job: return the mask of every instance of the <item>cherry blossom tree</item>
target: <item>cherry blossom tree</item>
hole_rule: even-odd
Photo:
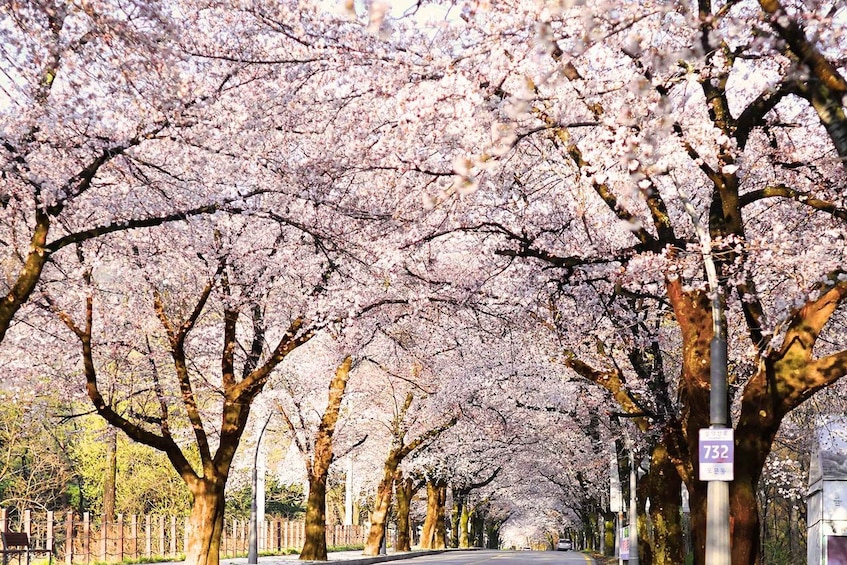
[[[358,333],[371,322],[365,317],[348,324],[337,334],[326,333],[295,355],[274,382],[269,394],[283,418],[305,468],[309,491],[306,506],[306,538],[299,558],[304,560],[327,559],[326,528],[327,483],[333,466],[338,459],[344,460],[351,452],[359,453],[362,444],[370,443],[373,432],[369,425],[372,414],[366,415],[371,398],[362,396],[362,389],[372,387],[374,383],[364,384],[360,382],[375,380],[371,365],[362,360],[366,346],[359,341],[364,334],[366,342],[371,340],[369,332]],[[333,374],[328,384],[328,396],[326,374]],[[343,351],[357,351],[355,357]]]
[[[730,384],[737,459],[731,495],[733,563],[757,563],[760,529],[754,492],[783,416],[843,375],[843,342],[833,330],[842,316],[844,211],[837,187],[843,179],[843,80],[836,53],[843,49],[843,11],[827,3],[809,15],[773,2],[686,5],[639,4],[577,11],[547,7],[483,11],[455,25],[498,41],[499,65],[476,66],[492,104],[501,103],[501,123],[512,124],[512,148],[497,157],[499,166],[490,165],[491,154],[478,153],[461,173],[479,186],[479,193],[456,200],[452,225],[439,224],[436,234],[477,232],[481,250],[491,250],[489,269],[524,278],[523,286],[487,286],[491,294],[511,293],[521,300],[540,299],[533,309],[562,337],[562,365],[601,387],[647,432],[651,458],[649,492],[659,529],[647,560],[663,563],[682,562],[681,548],[675,543],[680,501],[675,485],[684,482],[691,496],[695,562],[702,563],[705,540],[705,484],[697,480],[697,431],[709,425],[708,401],[712,307],[701,258],[708,251],[716,261],[731,345]],[[710,240],[699,239],[686,208],[690,205]],[[461,61],[466,72],[477,62],[470,55]],[[529,32],[541,41],[525,42]]]
[[[309,431],[304,420],[306,409],[302,404],[304,399],[298,394],[291,394],[289,400],[295,409],[286,409],[280,402],[279,409],[304,460],[308,479],[308,494],[305,518],[305,542],[300,554],[300,560],[327,560],[326,529],[326,499],[329,470],[334,458],[333,449],[333,438],[351,369],[352,358],[348,356],[341,360],[329,385],[329,392],[326,405],[312,439],[305,436]]]
[[[3,124],[0,136],[0,196],[6,277],[0,309],[0,341],[5,335],[16,314],[31,296],[51,259],[63,249],[110,233],[154,226],[220,210],[236,199],[202,190],[202,183],[187,172],[188,157],[181,164],[171,157],[180,143],[179,132],[195,125],[199,114],[227,90],[239,86],[233,69],[193,64],[191,70],[174,43],[181,22],[163,4],[152,2],[78,4],[74,2],[14,2],[5,4],[0,23],[3,45],[0,115]]]
[[[189,560],[195,563],[218,563],[224,508],[224,491],[231,463],[246,425],[252,401],[259,394],[274,368],[292,351],[309,340],[315,332],[314,327],[300,318],[291,319],[281,331],[274,331],[275,343],[269,344],[265,312],[260,304],[243,297],[242,292],[248,292],[234,274],[234,257],[222,256],[217,262],[193,272],[200,287],[178,288],[152,284],[149,306],[161,324],[161,347],[171,359],[171,367],[158,363],[153,348],[160,345],[146,336],[131,347],[150,360],[149,376],[117,395],[111,394],[110,378],[101,376],[103,368],[98,352],[103,332],[114,331],[127,321],[105,315],[102,308],[122,309],[120,304],[109,303],[109,285],[97,280],[91,271],[85,276],[91,284],[98,284],[100,292],[91,289],[84,301],[82,319],[77,318],[52,299],[48,299],[61,318],[77,337],[81,346],[83,372],[89,397],[100,415],[131,438],[165,453],[192,493],[193,499],[186,552]],[[218,376],[212,381],[206,381],[213,366],[209,338],[215,334],[221,339],[222,351]],[[186,428],[192,430],[198,462],[182,445]],[[209,402],[218,396],[223,402],[216,414]],[[216,301],[220,316],[207,315]],[[249,324],[241,323],[242,310],[248,311]],[[165,385],[165,378],[173,376],[176,385]],[[217,414],[220,423],[207,429]],[[121,269],[129,272],[132,266],[124,264]]]
[[[0,301],[0,339],[49,341],[42,332],[12,325],[38,285],[80,344],[88,393],[100,414],[134,438],[162,449],[195,493],[195,511],[209,504],[191,556],[214,564],[220,496],[251,405],[278,364],[322,327],[334,332],[365,312],[391,306],[392,318],[373,327],[439,379],[438,396],[427,401],[434,413],[452,402],[486,421],[509,416],[532,427],[565,411],[596,429],[610,403],[638,429],[650,463],[639,495],[652,514],[643,563],[682,563],[679,485],[690,492],[696,564],[704,559],[705,485],[697,479],[697,433],[709,424],[708,393],[714,326],[729,337],[731,418],[735,428],[737,463],[731,493],[733,562],[755,565],[761,558],[756,494],[772,445],[787,415],[844,374],[847,344],[837,330],[844,317],[845,209],[840,189],[847,171],[847,121],[844,110],[844,8],[831,1],[798,8],[775,0],[570,5],[425,3],[399,15],[370,4],[368,13],[281,2],[207,4],[186,1],[162,3],[11,3],[2,18],[0,237],[7,243],[5,300]],[[447,480],[431,460],[432,525],[443,519]],[[495,349],[518,320],[527,336],[521,347]],[[186,429],[195,440],[203,472],[174,439]],[[703,268],[704,255],[716,262],[718,286],[712,289]],[[560,508],[528,521],[544,531]],[[68,354],[58,350],[49,362],[55,372]],[[112,396],[102,384],[108,377],[121,385]],[[131,364],[144,383],[116,369]],[[559,393],[541,385],[552,378],[562,380]]]
[[[414,426],[422,429],[414,433],[410,433],[415,420],[408,415],[416,394],[410,390],[406,394],[404,399],[393,416],[390,428],[392,438],[390,450],[384,461],[382,479],[378,485],[370,529],[364,550],[364,555],[377,555],[385,537],[387,516],[392,502],[395,485],[403,479],[399,468],[404,459],[418,449],[432,441],[451,427],[456,424],[457,418],[455,417],[431,424]]]

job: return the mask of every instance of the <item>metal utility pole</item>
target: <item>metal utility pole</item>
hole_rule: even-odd
[[[726,323],[724,318],[719,289],[715,284],[712,292],[713,296],[712,300],[714,335],[710,345],[711,362],[710,367],[710,429],[719,430],[728,428],[727,383],[727,352]],[[730,565],[731,561],[730,541],[729,482],[724,480],[709,480],[707,487],[707,505],[706,550],[705,559],[706,565]]]
[[[251,479],[252,486],[251,505],[248,544],[248,554],[247,563],[250,565],[256,565],[258,562],[258,526],[257,522],[258,506],[258,462],[262,437],[271,419],[271,415],[268,416],[258,435],[254,455],[254,460]]]
[[[707,479],[707,511],[705,565],[731,565],[730,536],[729,483],[732,479],[732,433],[729,427],[727,393],[727,334],[721,288],[718,280],[716,267],[711,252],[711,239],[709,233],[700,223],[692,203],[679,188],[678,193],[692,221],[701,243],[703,259],[711,295],[712,309],[713,337],[710,346],[710,422],[709,431],[712,438],[711,445],[704,450],[703,431],[701,429],[700,463],[702,480],[704,461],[706,457],[725,466],[727,460],[718,453],[715,447],[723,447],[729,436],[729,472],[720,479],[713,476]],[[724,434],[721,430],[729,432]]]
[[[630,464],[630,489],[629,512],[629,554],[628,565],[639,565],[638,539],[637,522],[637,496],[636,492],[637,482],[637,472],[635,464],[634,448],[630,446],[629,454]]]
[[[729,482],[712,480],[708,484],[706,492],[706,565],[730,565],[732,555],[729,546]],[[710,376],[712,389],[709,395],[709,429],[726,429],[728,424],[727,411],[727,400],[726,335],[726,322],[720,321],[721,332],[712,339],[711,350],[711,365]]]
[[[345,481],[345,512],[344,525],[353,525],[353,460],[352,455],[348,455],[347,462],[347,469]]]
[[[610,459],[610,484],[609,511],[615,513],[615,545],[614,552],[618,559],[618,564],[622,565],[623,561],[621,554],[621,533],[623,529],[623,509],[622,492],[616,446],[614,441]]]

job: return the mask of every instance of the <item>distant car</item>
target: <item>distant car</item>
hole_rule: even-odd
[[[531,547],[529,546],[525,546],[520,549],[523,551],[531,551]]]
[[[564,551],[568,551],[573,549],[573,545],[571,540],[567,539],[562,539],[558,541],[557,550]]]

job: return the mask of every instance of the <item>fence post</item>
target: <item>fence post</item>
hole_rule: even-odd
[[[245,527],[246,521],[240,520],[237,522],[239,523],[238,536],[240,551],[244,552],[247,546],[245,538]]]
[[[239,520],[239,538],[241,545],[241,551],[246,552],[248,546],[246,537],[247,537],[247,520]]]
[[[101,519],[99,532],[100,532],[100,562],[107,562],[108,552],[107,546],[108,542],[109,518],[104,514]]]
[[[176,516],[171,514],[171,525],[170,546],[170,550],[171,556],[176,556],[177,552],[176,529]]]
[[[227,528],[227,520],[225,516],[222,521],[221,534],[221,547],[222,557],[226,558],[229,556],[228,549],[229,538],[229,534]]]
[[[132,550],[131,554],[133,559],[137,560],[139,556],[139,552],[138,550],[139,546],[138,541],[138,517],[136,513],[131,516],[131,530],[130,534],[132,539]]]
[[[65,550],[65,565],[72,565],[74,554],[73,536],[74,532],[74,516],[72,511],[67,511],[66,516]]]
[[[86,511],[83,515],[83,547],[84,561],[86,564],[91,562],[91,533],[90,512]]]
[[[23,517],[23,531],[27,533],[28,537],[31,537],[32,529],[32,511],[29,509],[25,509]]]
[[[238,523],[237,519],[233,519],[231,527],[232,531],[233,549],[233,555],[236,555],[238,551],[238,536],[237,527]]]
[[[124,543],[125,539],[124,530],[124,518],[122,513],[117,514],[117,559],[122,562],[124,558]]]
[[[159,532],[159,556],[166,556],[165,539],[165,522],[164,515],[160,515],[158,520]]]
[[[151,517],[149,513],[145,515],[145,556],[148,558],[152,557],[152,538]]]
[[[47,511],[46,516],[47,521],[46,528],[46,537],[44,549],[53,549],[54,531],[54,511]]]

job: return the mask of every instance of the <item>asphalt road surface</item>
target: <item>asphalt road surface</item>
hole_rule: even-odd
[[[504,551],[483,550],[479,551],[460,552],[452,551],[447,553],[409,559],[397,562],[399,564],[476,565],[521,565],[525,564],[552,565],[594,565],[595,561],[590,557],[574,551]]]

